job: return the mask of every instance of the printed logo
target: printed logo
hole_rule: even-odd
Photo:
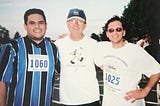
[[[77,62],[82,62],[84,58],[82,55],[83,54],[79,51],[84,48],[78,48],[80,49],[76,49],[71,53],[69,54],[72,55],[73,58],[72,58],[70,62],[72,63],[70,64],[75,64]]]

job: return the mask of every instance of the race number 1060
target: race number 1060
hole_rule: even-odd
[[[49,62],[48,57],[47,55],[39,55],[35,54],[37,55],[33,54],[35,55],[28,55],[28,71],[47,71],[49,66]]]
[[[35,59],[37,60],[30,60],[31,64],[30,62],[30,67],[33,68],[47,68],[48,66],[48,61],[46,60],[41,60]]]

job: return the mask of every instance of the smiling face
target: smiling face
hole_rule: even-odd
[[[82,39],[83,35],[83,30],[85,29],[86,25],[86,23],[84,21],[77,18],[73,18],[73,19],[67,21],[67,26],[71,34],[70,35],[71,39],[74,38],[72,39],[78,40]]]
[[[24,24],[24,27],[27,32],[28,37],[35,41],[36,43],[40,43],[44,36],[47,28],[47,24],[45,22],[45,20],[44,20],[42,15],[36,14],[32,14],[28,16],[28,19],[26,24]]]
[[[111,21],[108,25],[108,28],[106,32],[107,37],[109,38],[113,45],[118,45],[119,46],[123,45],[124,40],[123,37],[124,35],[125,37],[125,31],[122,26],[122,23],[120,21],[116,20],[112,22]]]

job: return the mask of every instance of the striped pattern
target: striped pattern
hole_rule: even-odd
[[[54,67],[55,62],[54,57],[55,56],[54,51],[55,53],[54,45],[49,41],[46,39],[38,45],[31,41],[28,37],[23,37],[25,38],[19,38],[16,43],[12,43],[12,45],[8,45],[8,49],[6,49],[5,54],[2,58],[0,64],[0,80],[1,80],[5,82],[9,85],[8,89],[7,100],[7,105],[10,106],[37,106],[49,106],[51,101],[52,85],[52,84],[54,72],[55,65]],[[28,63],[28,55],[26,54],[40,54],[47,55],[49,60],[49,65],[48,72],[27,71]],[[58,63],[56,64],[59,64],[59,60]],[[56,56],[58,56],[57,53]]]

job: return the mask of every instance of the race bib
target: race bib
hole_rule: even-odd
[[[106,91],[113,92],[117,93],[121,91],[121,75],[119,71],[112,69],[106,69],[105,67],[105,77],[104,75],[105,81],[105,86],[106,84],[105,88],[108,90]]]
[[[47,72],[48,70],[49,64],[49,60],[47,55],[33,54],[28,54],[28,71],[34,71],[43,72]]]

